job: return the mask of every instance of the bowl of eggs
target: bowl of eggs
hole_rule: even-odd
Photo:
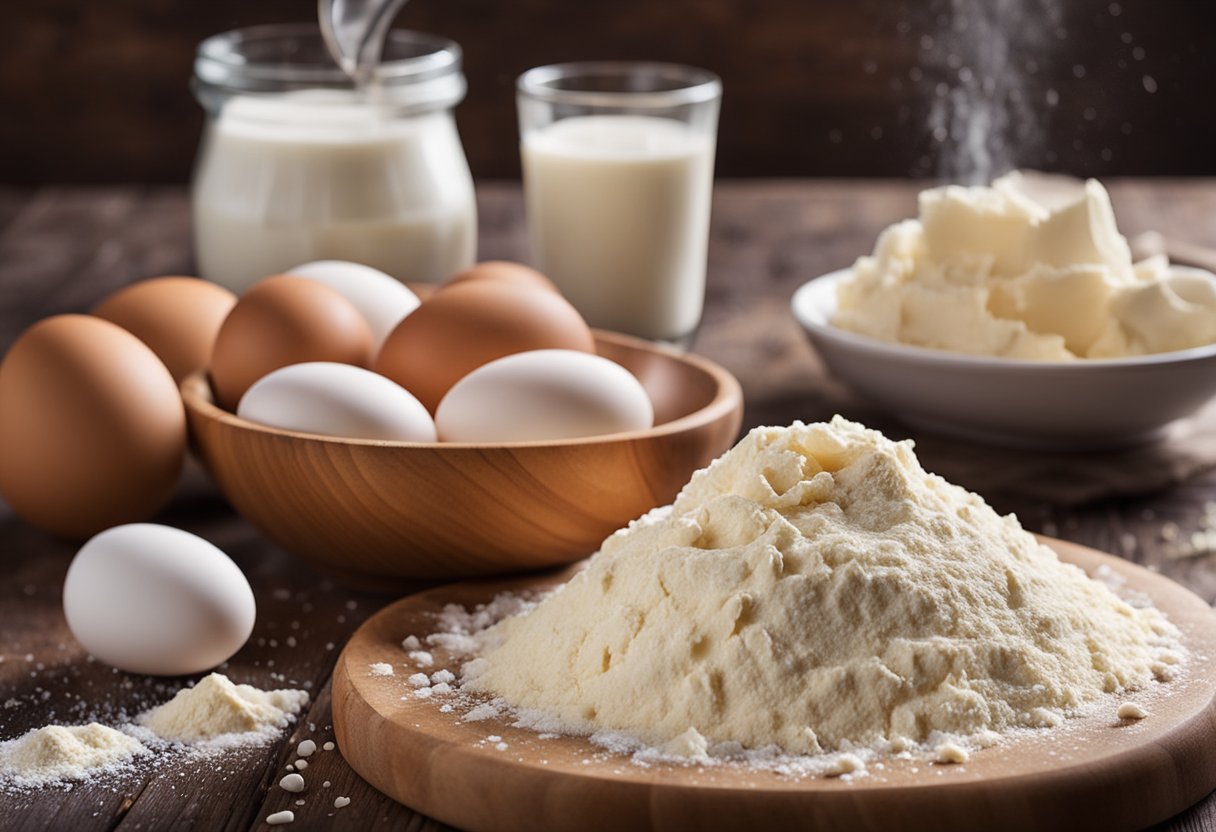
[[[515,263],[485,262],[431,290],[416,293],[386,275],[356,264],[329,261],[307,265],[256,283],[235,303],[217,332],[208,368],[186,377],[180,388],[193,448],[233,507],[272,540],[347,584],[386,591],[414,581],[487,575],[562,565],[586,556],[611,532],[674,496],[693,471],[707,464],[733,443],[741,423],[742,394],[731,374],[707,360],[618,334],[592,331],[544,275]]]

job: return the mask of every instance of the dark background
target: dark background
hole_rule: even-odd
[[[457,112],[467,153],[476,177],[518,176],[512,80],[527,67],[564,60],[600,58],[650,58],[691,63],[719,71],[725,86],[717,168],[722,176],[978,176],[1017,164],[1089,175],[1216,174],[1216,2],[1207,0],[577,0],[411,0],[398,24],[449,36],[464,45],[470,93]],[[5,0],[0,39],[0,184],[184,182],[189,175],[203,113],[188,91],[193,50],[200,39],[231,27],[316,18],[312,0],[104,0]],[[988,164],[964,136],[1009,137]],[[943,107],[960,96],[976,103],[975,118],[953,119]]]

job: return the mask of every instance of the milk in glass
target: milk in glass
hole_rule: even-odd
[[[527,212],[533,248],[539,266],[594,326],[672,342],[688,340],[700,321],[703,302],[714,155],[714,135],[696,131],[681,121],[657,116],[608,114],[570,117],[524,132],[522,146]]]

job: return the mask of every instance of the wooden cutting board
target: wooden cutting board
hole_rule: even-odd
[[[1115,557],[1069,543],[1044,538],[1062,557],[1092,573],[1103,564],[1126,579],[1128,588],[1143,592],[1180,627],[1191,654],[1185,674],[1173,682],[1124,698],[1144,704],[1150,715],[1141,721],[1119,721],[1113,704],[1095,715],[974,753],[965,765],[939,765],[922,760],[885,759],[883,769],[846,780],[821,777],[797,778],[727,766],[638,765],[573,736],[545,739],[502,718],[461,724],[458,710],[442,714],[438,703],[410,696],[401,641],[409,633],[423,637],[434,630],[434,615],[448,602],[468,606],[490,600],[496,593],[552,584],[562,576],[450,585],[403,599],[365,622],[344,648],[333,676],[334,726],[340,750],[353,768],[379,790],[424,814],[475,832],[518,830],[729,830],[798,828],[812,830],[1010,830],[1137,829],[1172,816],[1216,788],[1216,615],[1203,600],[1167,579]],[[394,677],[373,676],[368,668],[375,662],[392,662],[398,671]],[[434,649],[435,669],[447,666],[450,656]]]

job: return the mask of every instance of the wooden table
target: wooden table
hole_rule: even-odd
[[[196,476],[158,520],[204,535],[232,555],[248,576],[258,599],[258,622],[249,644],[223,669],[236,680],[264,687],[305,687],[315,695],[308,713],[274,745],[203,761],[173,760],[151,772],[114,783],[0,797],[0,830],[248,829],[260,826],[269,813],[292,808],[298,817],[291,829],[442,828],[371,790],[344,764],[338,752],[317,752],[307,772],[308,792],[292,796],[276,786],[300,739],[331,740],[328,681],[337,653],[355,626],[389,600],[336,587],[259,537]],[[803,280],[849,263],[871,245],[882,226],[914,212],[915,184],[902,182],[723,182],[716,194],[707,309],[697,349],[738,374],[748,401],[744,427],[830,417],[809,349],[788,313],[788,297]],[[0,347],[6,347],[23,327],[48,314],[82,310],[117,286],[148,276],[191,271],[188,206],[184,190],[130,187],[99,190],[47,188],[32,192],[0,189]],[[52,721],[77,722],[92,716],[107,718],[163,700],[184,681],[128,676],[89,660],[65,627],[60,604],[61,582],[76,546],[44,537],[0,507],[0,738],[6,739]],[[1176,523],[1183,538],[1202,527],[1204,512],[1214,510],[1216,472],[1210,472],[1161,493],[1071,509],[1003,497],[996,507],[1018,511],[1027,527],[1132,558],[1187,585],[1208,601],[1216,600],[1216,558],[1178,558],[1162,536],[1163,523]],[[1216,181],[1133,181],[1113,182],[1112,189],[1123,230],[1166,229],[1179,238],[1216,247]],[[483,258],[527,259],[520,195],[514,184],[485,184],[480,189]],[[1163,829],[1212,829],[1216,824],[1216,796],[1163,825]],[[338,795],[352,798],[346,808],[332,808]]]

